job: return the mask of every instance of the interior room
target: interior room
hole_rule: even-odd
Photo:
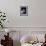
[[[46,46],[46,0],[0,0],[0,46]]]

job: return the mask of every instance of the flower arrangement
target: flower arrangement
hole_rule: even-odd
[[[0,27],[3,28],[4,27],[4,23],[6,19],[6,16],[4,12],[0,11]]]

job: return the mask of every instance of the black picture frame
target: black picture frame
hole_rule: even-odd
[[[20,16],[28,16],[28,7],[26,6],[21,6],[20,9]]]

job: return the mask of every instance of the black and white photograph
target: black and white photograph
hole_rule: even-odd
[[[28,16],[28,7],[26,6],[21,6],[20,9],[20,16]]]

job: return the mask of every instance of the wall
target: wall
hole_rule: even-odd
[[[26,19],[23,20],[23,17],[20,17],[20,6],[22,6],[22,5],[28,5],[30,7],[29,5],[31,4],[29,2],[31,1],[23,0],[23,3],[22,0],[17,0],[17,1],[16,0],[8,0],[6,1],[6,0],[2,0],[0,1],[0,5],[1,7],[0,8],[1,10],[6,12],[7,18],[8,18],[8,20],[9,21],[8,24],[6,24],[7,27],[15,27],[15,26],[19,26],[19,25],[22,26],[26,24],[27,21],[26,21],[26,19],[28,20],[27,18],[29,18],[29,17],[26,17]],[[22,25],[23,22],[26,23]],[[21,22],[21,25],[20,24],[19,22]],[[29,11],[30,11],[30,8]],[[20,21],[23,21],[23,22]],[[22,3],[22,4],[21,4]],[[28,3],[29,3],[29,4]],[[25,17],[24,17],[25,18]],[[25,21],[24,21],[25,20]],[[26,22],[25,21],[26,21]]]
[[[46,6],[45,3],[46,5],[46,0],[30,0],[26,1],[28,0],[22,0],[24,1],[20,0],[15,1],[17,0],[0,0],[0,8],[1,10],[6,12],[7,17],[8,21],[6,25],[8,27],[46,27]],[[28,16],[20,16],[20,8],[23,4],[24,5],[28,6]]]
[[[46,12],[45,14],[46,10],[46,5],[45,7],[46,2],[45,4],[46,0],[33,0],[32,3],[32,22],[33,26],[35,26],[46,27],[46,23],[45,25],[46,21],[45,22],[46,19]]]

